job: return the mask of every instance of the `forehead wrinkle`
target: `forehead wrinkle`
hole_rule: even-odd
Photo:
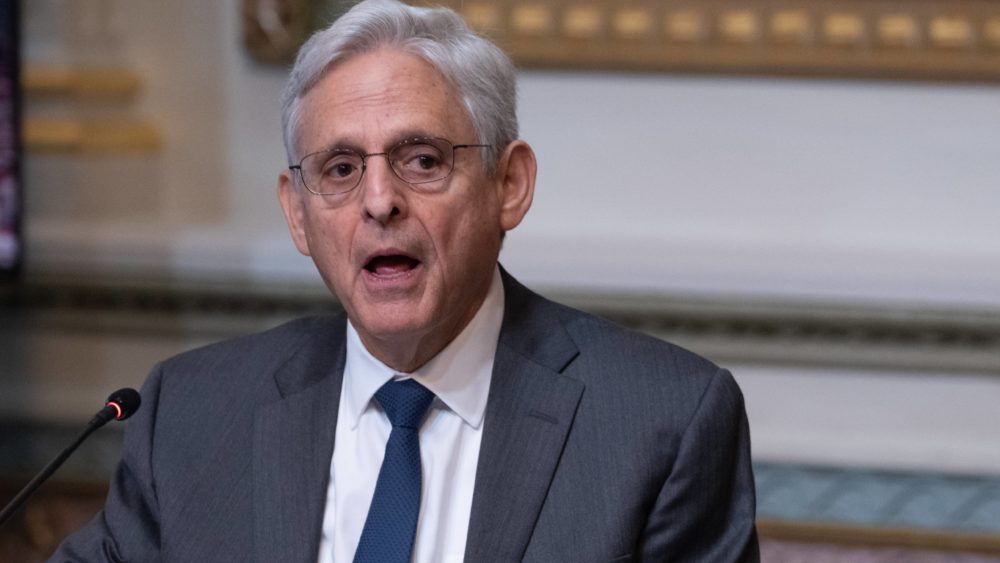
[[[340,147],[351,148],[361,152],[386,150],[404,140],[419,137],[449,137],[451,126],[441,127],[446,123],[441,119],[434,119],[434,106],[429,106],[420,119],[414,120],[412,113],[405,115],[405,121],[396,118],[405,113],[395,111],[395,107],[402,104],[380,103],[373,99],[363,104],[377,109],[365,118],[365,127],[360,131],[345,131],[338,128],[336,119],[325,120],[326,126],[321,130],[314,132],[313,146],[309,147],[310,151],[323,150]],[[407,104],[405,109],[411,113],[413,104]],[[357,111],[360,106],[352,105],[352,110]]]

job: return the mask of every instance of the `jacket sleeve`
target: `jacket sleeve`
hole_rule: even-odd
[[[755,492],[751,463],[749,429],[742,394],[729,371],[721,370],[714,375],[682,437],[674,464],[657,498],[641,540],[639,560],[645,562],[674,561],[759,562],[759,548],[755,525]]]
[[[153,435],[162,370],[157,365],[143,386],[141,407],[127,423],[122,458],[111,481],[105,506],[86,526],[65,539],[48,561],[52,563],[82,563],[140,561],[147,562],[161,561],[158,504],[151,464]]]

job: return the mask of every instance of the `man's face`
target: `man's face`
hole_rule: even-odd
[[[298,250],[312,258],[327,286],[336,294],[369,350],[391,367],[409,371],[424,363],[459,333],[477,311],[489,287],[500,248],[502,231],[514,227],[524,212],[511,224],[505,206],[505,174],[489,175],[485,173],[481,148],[455,150],[454,168],[441,190],[420,194],[394,175],[385,157],[371,156],[360,185],[345,196],[320,196],[309,193],[287,172],[281,175],[278,192]],[[444,138],[455,144],[478,143],[472,124],[453,88],[434,67],[419,58],[391,49],[355,56],[337,64],[301,100],[299,125],[295,142],[299,157],[334,147],[349,147],[360,153],[382,153],[403,140],[418,137]]]

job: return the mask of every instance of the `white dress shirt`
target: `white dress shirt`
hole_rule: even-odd
[[[419,434],[422,468],[422,496],[412,562],[417,563],[450,563],[463,561],[485,411],[496,348],[504,311],[504,293],[498,268],[484,302],[464,330],[436,356],[415,372],[406,375],[391,369],[369,353],[352,325],[348,322],[346,359],[329,483],[318,563],[350,563],[353,559],[373,496],[391,426],[385,413],[373,398],[376,391],[388,380],[413,378],[436,394]]]

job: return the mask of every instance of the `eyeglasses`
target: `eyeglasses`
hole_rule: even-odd
[[[391,169],[398,178],[419,192],[434,192],[444,187],[440,181],[448,177],[453,171],[456,150],[464,148],[485,148],[491,146],[483,144],[464,144],[454,145],[448,140],[428,137],[408,139],[397,144],[385,152],[363,154],[349,148],[335,148],[310,154],[304,157],[298,165],[289,166],[289,170],[297,170],[306,188],[315,195],[340,195],[351,191],[359,185],[366,169],[368,157],[385,156]]]

